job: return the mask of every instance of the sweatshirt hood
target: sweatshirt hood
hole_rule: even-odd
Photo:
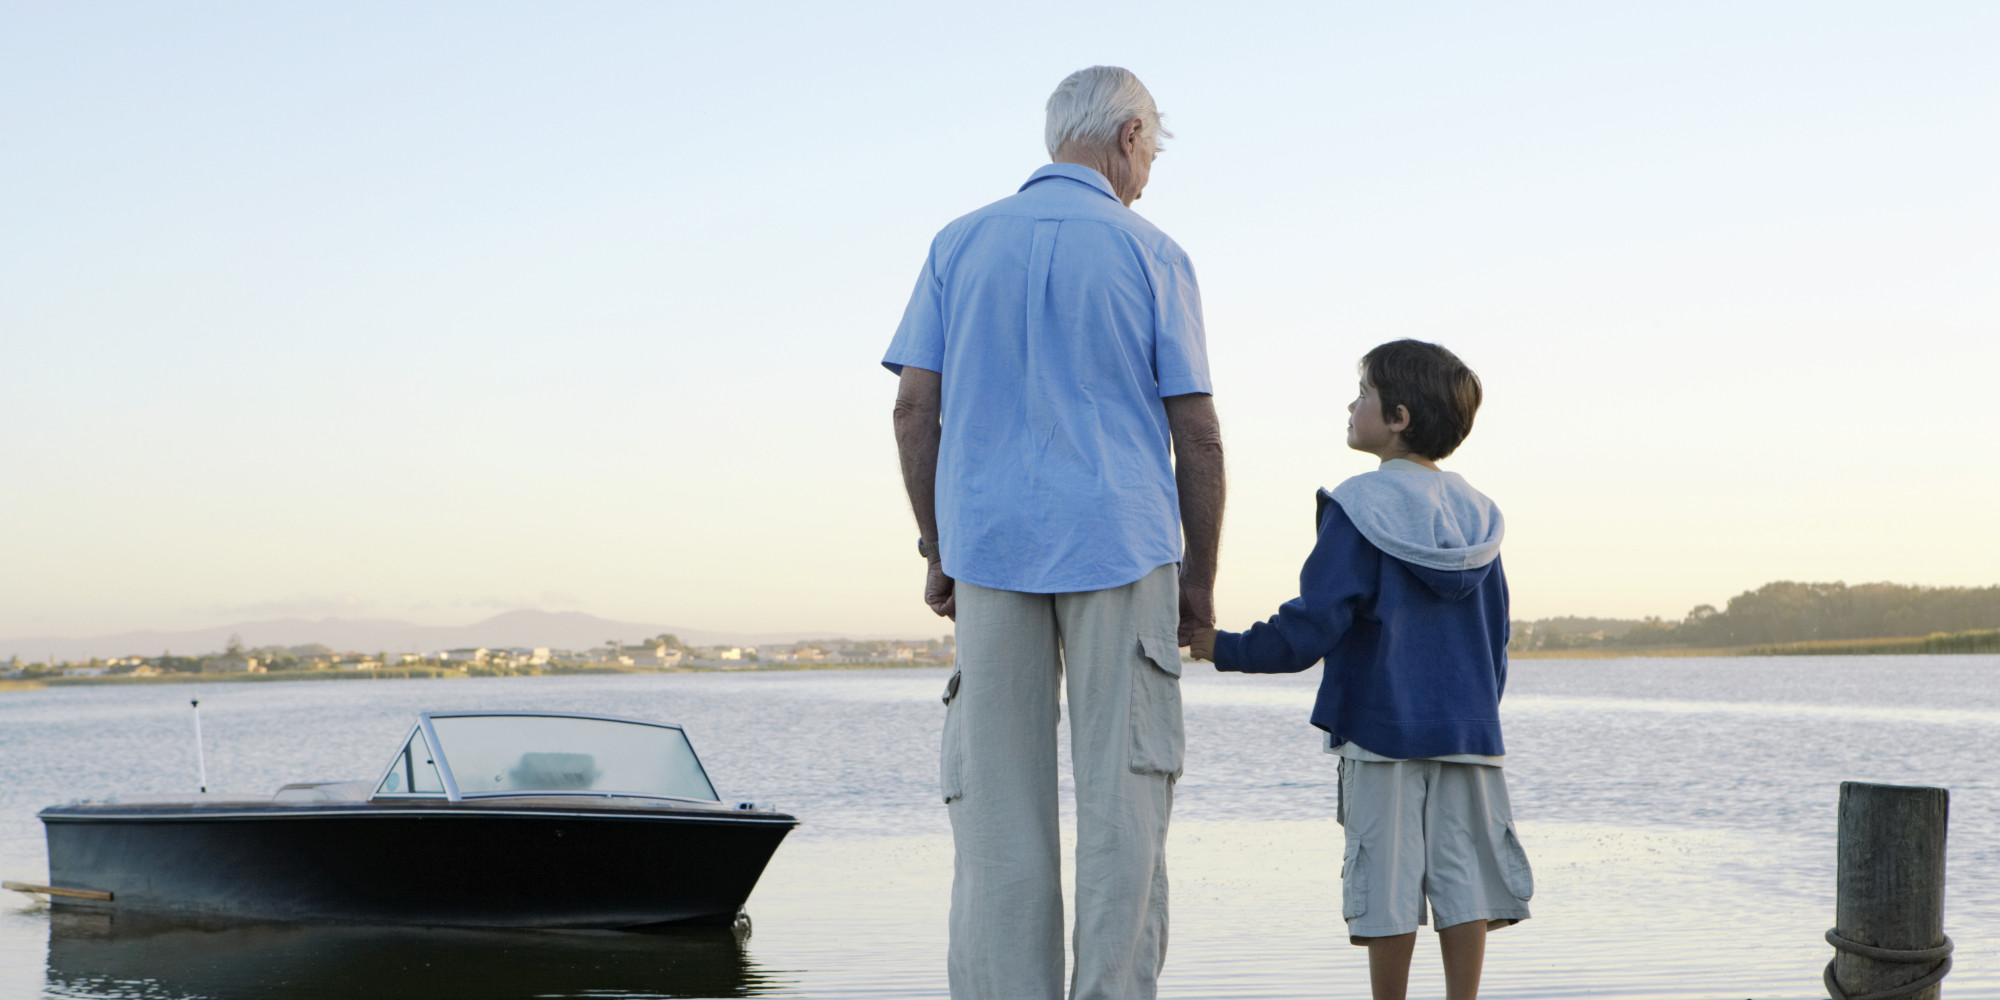
[[[1498,557],[1505,523],[1497,506],[1457,474],[1429,468],[1400,458],[1383,463],[1378,470],[1352,477],[1330,491],[1320,491],[1321,510],[1327,502],[1337,503],[1362,536],[1384,553],[1405,563],[1441,598],[1456,599],[1476,589]]]

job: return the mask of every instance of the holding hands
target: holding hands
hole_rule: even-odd
[[[1218,630],[1212,627],[1206,627],[1196,631],[1189,643],[1192,658],[1199,661],[1213,662],[1215,641]]]

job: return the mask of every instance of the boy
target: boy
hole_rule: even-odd
[[[1194,656],[1235,672],[1299,672],[1324,658],[1325,669],[1311,723],[1324,731],[1326,751],[1340,756],[1337,818],[1344,828],[1343,911],[1352,943],[1367,946],[1374,1000],[1403,1000],[1417,928],[1426,922],[1426,900],[1437,924],[1449,1000],[1475,999],[1487,932],[1528,918],[1533,876],[1513,827],[1504,777],[1498,706],[1507,673],[1508,596],[1498,552],[1504,526],[1498,508],[1459,476],[1436,467],[1469,433],[1482,396],[1479,380],[1454,354],[1435,344],[1402,340],[1378,346],[1361,360],[1361,396],[1348,406],[1347,445],[1382,459],[1381,467],[1318,494],[1318,541],[1301,572],[1301,596],[1285,603],[1275,617],[1240,634],[1206,629],[1193,638]]]

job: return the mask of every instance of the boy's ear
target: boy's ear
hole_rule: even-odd
[[[1392,433],[1399,433],[1408,429],[1411,423],[1411,418],[1407,406],[1398,404],[1393,418],[1387,422],[1386,429]]]

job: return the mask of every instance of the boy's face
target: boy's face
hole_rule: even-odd
[[[1383,418],[1381,402],[1376,389],[1364,375],[1360,383],[1360,394],[1348,407],[1349,417],[1346,442],[1351,449],[1380,456],[1396,442],[1396,435]]]

